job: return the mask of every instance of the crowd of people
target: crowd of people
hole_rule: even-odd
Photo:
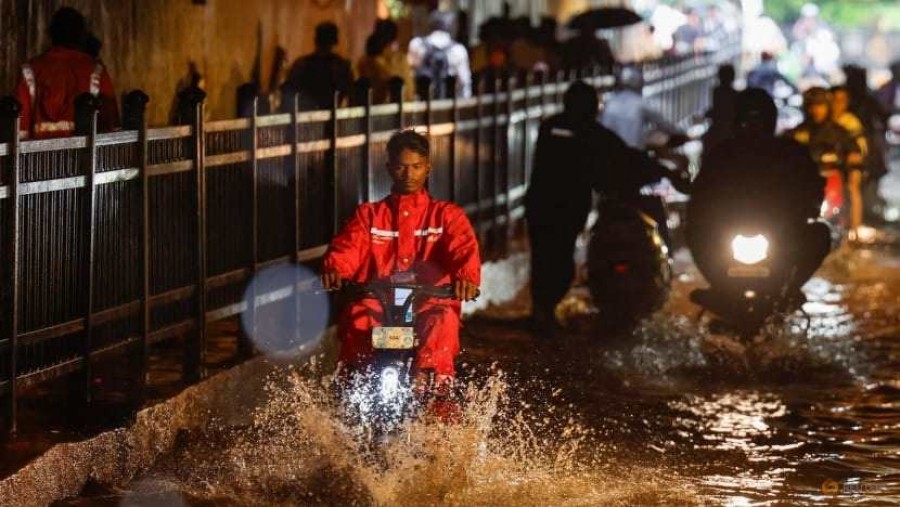
[[[341,104],[363,101],[365,89],[370,89],[373,104],[396,100],[400,93],[405,100],[430,94],[433,98],[468,97],[481,90],[488,92],[511,76],[524,80],[527,74],[551,76],[560,71],[595,69],[611,70],[617,61],[610,44],[593,29],[558,26],[556,18],[544,17],[536,25],[526,16],[516,18],[505,15],[487,19],[478,29],[478,43],[471,45],[454,12],[436,11],[430,14],[428,32],[404,43],[399,25],[391,19],[378,19],[365,44],[365,53],[354,61],[338,53],[339,28],[330,21],[315,26],[314,51],[289,63],[285,49],[277,49],[275,66],[265,92],[258,75],[237,90],[237,115],[250,115],[252,101],[258,99],[259,113],[288,109],[295,94],[299,96],[299,108],[305,110],[331,108],[336,93]],[[24,108],[21,131],[25,137],[40,138],[70,135],[74,132],[74,97],[89,92],[102,102],[100,130],[110,130],[120,127],[113,84],[100,56],[102,42],[88,31],[85,16],[69,6],[54,13],[49,30],[52,48],[24,65],[15,94]],[[635,59],[695,51],[714,50],[728,29],[717,9],[711,8],[702,12],[685,10],[677,24],[659,22],[659,30],[649,24],[640,24],[652,40],[631,41],[631,45],[644,47],[662,40],[657,51],[636,56],[619,50],[625,58]],[[195,68],[189,82],[179,89],[202,84],[202,77]]]
[[[900,105],[896,99],[900,78],[900,61],[893,66],[894,78],[877,90],[869,89],[866,69],[855,65],[843,66],[844,83],[828,87],[812,86],[802,92],[803,121],[782,134],[806,146],[818,164],[836,166],[844,175],[850,200],[850,240],[857,238],[866,210],[878,210],[881,204],[877,192],[878,181],[888,172],[885,136],[890,116],[900,112]],[[719,84],[714,92],[713,105],[707,115],[712,121],[704,143],[707,152],[720,141],[734,134],[734,121],[737,92],[734,88],[734,68],[724,65],[719,74]],[[764,90],[769,96],[777,95],[775,88],[780,82],[795,93],[800,93],[799,87],[780,73],[774,65],[770,55],[764,54],[761,63],[747,74],[747,87]]]

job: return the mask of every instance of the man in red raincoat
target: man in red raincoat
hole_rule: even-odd
[[[15,94],[22,108],[20,115],[20,137],[38,139],[70,136],[75,132],[75,98],[82,93],[89,93],[100,99],[99,131],[109,131],[119,126],[119,117],[114,90],[110,77],[102,63],[84,51],[84,45],[88,36],[85,19],[75,8],[63,7],[54,13],[48,31],[53,45],[50,49],[22,66]]]
[[[416,307],[416,334],[424,338],[416,359],[417,382],[423,382],[433,373],[435,387],[449,384],[455,376],[454,360],[459,352],[459,337],[461,302],[475,298],[480,284],[480,260],[478,243],[470,222],[462,209],[453,203],[434,199],[425,189],[431,168],[429,140],[411,129],[395,133],[387,144],[388,158],[387,169],[393,181],[392,193],[381,201],[361,204],[339,234],[332,240],[324,260],[321,278],[325,289],[339,289],[345,280],[361,284],[398,276],[414,276],[417,283],[435,285],[454,284],[455,299],[429,298]],[[373,299],[363,299],[347,305],[339,316],[340,363],[351,370],[365,366],[372,361],[371,329],[380,324],[381,305]]]

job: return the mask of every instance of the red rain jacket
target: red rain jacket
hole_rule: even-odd
[[[343,278],[359,283],[385,278],[397,272],[415,271],[419,283],[442,285],[460,279],[479,285],[481,268],[477,239],[464,211],[453,203],[434,199],[424,190],[412,195],[392,194],[380,202],[362,204],[337,236],[332,240],[324,260],[324,269],[337,271]]]
[[[119,116],[112,82],[103,64],[89,55],[74,49],[56,46],[30,61],[22,67],[15,93],[17,99],[22,107],[20,119],[20,137],[38,139],[70,136],[74,133],[75,107],[75,98],[82,93],[90,93],[102,99],[98,126],[100,131],[109,131],[119,126]]]
[[[459,279],[480,285],[480,260],[477,239],[463,210],[450,202],[435,200],[424,191],[411,195],[391,195],[379,202],[362,204],[340,233],[332,240],[324,261],[324,270],[336,270],[343,278],[362,283],[386,278],[396,272],[413,271],[419,283],[442,285]],[[424,339],[418,348],[415,368],[422,370],[432,370],[439,375],[453,376],[455,371],[454,360],[459,351],[460,302],[456,300],[429,298],[416,306],[416,333]],[[341,343],[340,362],[353,368],[368,365],[372,361],[371,328],[381,324],[383,309],[373,299],[365,299],[346,305],[338,320],[338,337]]]

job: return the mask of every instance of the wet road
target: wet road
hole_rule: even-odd
[[[412,423],[396,439],[371,453],[334,410],[318,368],[276,369],[268,378],[266,399],[246,422],[236,423],[226,417],[203,432],[182,435],[175,449],[123,489],[93,487],[72,505],[800,505],[900,505],[900,240],[893,229],[883,228],[875,245],[834,253],[807,286],[809,329],[799,316],[747,343],[710,333],[686,294],[700,282],[685,253],[678,254],[680,276],[668,306],[631,335],[617,338],[600,335],[581,291],[575,289],[565,303],[568,330],[552,341],[534,336],[526,324],[525,295],[514,303],[488,311],[467,322],[462,359],[469,385],[461,424]]]

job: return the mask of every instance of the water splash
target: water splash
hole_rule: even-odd
[[[602,444],[574,417],[551,417],[553,408],[523,403],[505,374],[495,370],[464,386],[462,417],[458,424],[440,424],[425,418],[409,422],[386,443],[372,445],[360,428],[348,425],[332,395],[329,377],[304,368],[290,367],[277,370],[266,383],[268,401],[255,412],[252,424],[245,428],[223,428],[185,437],[182,446],[148,475],[175,481],[190,497],[252,505],[288,505],[301,503],[361,505],[577,505],[689,504],[697,502],[684,482],[671,473],[662,474],[656,469],[603,463]]]

